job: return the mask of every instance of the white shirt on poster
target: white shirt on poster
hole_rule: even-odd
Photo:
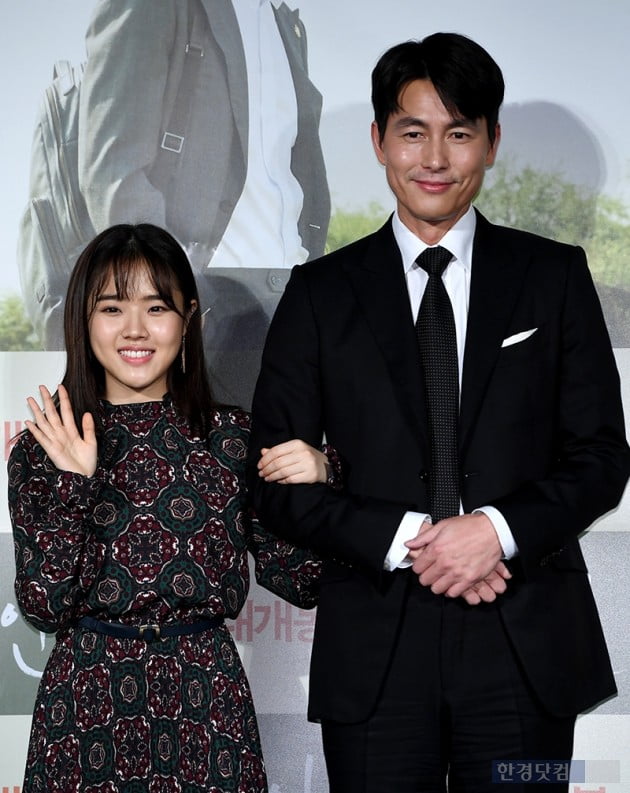
[[[253,268],[288,268],[306,261],[308,253],[302,245],[298,224],[303,202],[303,192],[291,169],[291,155],[297,134],[298,122],[297,99],[286,51],[277,25],[271,0],[232,0],[239,26],[246,62],[248,93],[248,138],[247,171],[244,187],[220,243],[208,266],[214,268],[242,267]]]

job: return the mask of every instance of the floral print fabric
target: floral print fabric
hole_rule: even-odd
[[[248,683],[227,627],[154,641],[119,639],[75,627],[81,615],[133,625],[193,622],[216,615],[235,618],[244,602],[248,587],[247,548],[257,554],[262,583],[302,607],[314,606],[320,565],[311,555],[276,540],[250,519],[244,481],[249,416],[240,410],[216,410],[208,438],[195,438],[167,396],[163,401],[118,406],[102,403],[105,431],[99,445],[99,465],[93,478],[57,470],[28,432],[20,436],[9,461],[10,506],[16,550],[16,594],[25,617],[38,629],[57,632],[57,641],[41,681],[34,713],[24,790],[71,793],[198,793],[264,793],[267,789],[256,722]]]

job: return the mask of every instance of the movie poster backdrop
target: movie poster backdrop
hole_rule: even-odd
[[[630,113],[624,76],[630,71],[630,5],[622,0],[502,2],[498,0],[421,4],[408,0],[387,2],[316,0],[274,4],[274,12],[291,71],[300,123],[308,119],[310,162],[294,146],[292,163],[312,225],[313,239],[303,227],[298,228],[308,257],[336,248],[378,227],[395,205],[370,144],[370,72],[381,52],[396,42],[441,30],[465,33],[484,45],[502,66],[507,84],[499,157],[476,204],[490,219],[584,246],[606,316],[622,380],[626,414],[630,416],[630,135]],[[211,216],[215,236],[202,240],[169,210],[168,189],[183,192],[176,168],[167,174],[168,190],[153,169],[158,128],[175,85],[185,85],[175,57],[172,68],[125,71],[125,58],[101,57],[103,68],[90,92],[93,110],[81,117],[81,136],[93,134],[110,153],[110,172],[84,153],[92,150],[65,129],[69,178],[92,179],[91,212],[67,199],[72,187],[53,187],[50,202],[31,201],[47,178],[37,133],[54,75],[65,81],[56,99],[65,104],[82,99],[82,67],[86,60],[86,36],[94,19],[111,15],[110,48],[130,32],[134,0],[27,0],[4,4],[0,60],[4,77],[0,197],[0,423],[3,459],[0,481],[6,495],[6,464],[12,441],[28,414],[24,399],[42,382],[54,389],[64,369],[64,351],[54,324],[62,309],[64,283],[87,229],[123,219],[144,195],[140,218],[165,223],[186,244],[200,282],[212,284],[201,297],[211,304],[222,296],[205,337],[219,396],[249,406],[267,325],[290,271],[264,259],[244,272],[212,270],[212,255],[236,200],[219,194]],[[323,793],[328,789],[317,726],[305,721],[308,668],[315,614],[289,605],[253,585],[244,610],[230,626],[249,675],[259,717],[271,793]],[[572,793],[630,791],[630,576],[630,504],[625,497],[618,509],[603,517],[582,540],[611,655],[620,694],[578,720]],[[19,615],[13,590],[14,561],[5,494],[0,501],[0,792],[20,793],[32,708],[38,683],[55,637],[31,629]],[[233,12],[229,0],[177,0],[207,15],[210,25]],[[148,35],[156,48],[168,46],[149,16],[133,33],[146,50]],[[129,119],[131,89],[154,98],[154,111]],[[202,97],[184,94],[176,109],[191,125]],[[235,112],[236,96],[216,89],[216,114]],[[77,235],[64,260],[55,253],[55,235]],[[226,145],[240,133],[227,124],[207,136]],[[224,180],[242,180],[243,158],[229,162]],[[201,224],[210,204],[202,204],[189,223]],[[258,242],[256,214],[249,224],[250,244]],[[239,41],[219,38],[230,54],[238,51]],[[174,137],[165,141],[170,150],[180,145]]]

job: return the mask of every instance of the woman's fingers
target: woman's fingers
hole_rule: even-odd
[[[82,429],[84,442],[90,446],[96,447],[97,443],[95,429],[95,423],[91,413],[85,413],[82,418]]]
[[[60,423],[70,432],[77,433],[77,429],[72,408],[68,394],[64,386],[60,385],[58,388],[59,408],[61,419]]]
[[[49,391],[46,386],[40,385],[39,389],[42,400],[43,408],[44,413],[49,424],[53,427],[58,427],[62,425],[62,421],[59,415],[57,408]]]
[[[48,455],[57,468],[91,476],[96,469],[97,455],[97,441],[93,416],[89,412],[83,416],[81,424],[82,436],[79,432],[75,421],[71,403],[66,389],[60,385],[58,390],[59,408],[58,410],[49,391],[44,385],[39,387],[43,409],[34,398],[28,397],[27,402],[33,413],[34,421],[26,421],[26,426]]]
[[[265,481],[286,484],[325,482],[326,478],[325,464],[327,459],[324,454],[302,441],[297,439],[279,444],[271,448],[261,449],[261,458],[258,464],[259,474]]]

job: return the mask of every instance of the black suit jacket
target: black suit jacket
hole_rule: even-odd
[[[350,722],[367,717],[375,701],[404,607],[409,573],[383,571],[383,560],[405,510],[428,511],[427,473],[430,457],[422,375],[400,255],[389,222],[379,231],[318,261],[295,268],[270,329],[253,407],[251,484],[261,521],[286,537],[313,547],[326,557],[312,658],[309,716]],[[478,214],[461,394],[460,431],[461,494],[465,511],[494,504],[507,519],[521,554],[511,563],[515,576],[498,602],[505,628],[534,690],[549,711],[557,715],[576,714],[615,692],[615,684],[578,537],[593,521],[619,502],[630,470],[616,367],[603,317],[582,250],[514,230],[493,226]],[[323,485],[281,486],[260,482],[254,468],[259,449],[296,436],[318,446],[322,433],[339,452],[344,466],[345,489],[339,494]],[[536,328],[525,341],[502,347],[504,339]]]

